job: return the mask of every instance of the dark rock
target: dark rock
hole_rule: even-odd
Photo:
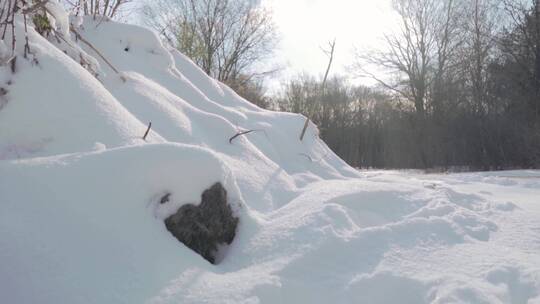
[[[216,258],[218,251],[218,245],[229,245],[234,239],[238,222],[238,218],[234,216],[231,208],[227,202],[227,192],[220,183],[216,183],[211,187],[203,192],[201,203],[197,206],[190,204],[183,205],[176,213],[165,219],[166,228],[181,242],[191,249],[198,253],[212,264],[216,264]]]

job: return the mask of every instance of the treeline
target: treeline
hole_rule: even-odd
[[[479,114],[465,103],[457,104],[436,116],[430,113],[424,121],[418,121],[418,115],[408,102],[402,100],[382,89],[351,85],[343,77],[333,77],[327,81],[324,94],[321,89],[321,81],[303,76],[287,84],[285,91],[279,98],[273,99],[276,103],[272,108],[287,111],[301,113],[309,117],[319,128],[321,137],[333,151],[353,166],[365,168],[434,168],[460,170],[491,170],[509,168],[537,168],[540,163],[540,135],[534,121],[530,123],[520,119],[531,114],[524,109],[514,108],[509,104],[505,111]]]
[[[384,168],[458,168],[472,170],[489,170],[511,168],[540,168],[540,1],[525,3],[513,1],[467,0],[396,0],[393,5],[401,20],[399,29],[386,36],[382,51],[358,52],[355,70],[358,74],[375,79],[379,85],[374,88],[350,85],[344,78],[334,77],[323,86],[321,81],[303,75],[284,85],[284,92],[274,100],[277,109],[301,113],[309,117],[319,126],[323,140],[339,155],[353,166]],[[393,76],[388,79],[379,78],[373,69],[388,71]]]
[[[383,168],[462,168],[468,170],[540,167],[540,0],[391,0],[398,21],[393,31],[384,36],[384,43],[376,50],[358,52],[352,70],[354,75],[332,76],[321,79],[309,76],[300,76],[284,84],[282,91],[274,96],[264,95],[264,78],[273,68],[261,73],[261,61],[271,55],[275,47],[277,34],[270,13],[260,7],[258,1],[242,0],[157,0],[144,5],[144,22],[160,33],[165,41],[190,57],[210,75],[228,84],[246,99],[266,108],[303,113],[319,126],[322,138],[339,155],[353,166]],[[353,76],[370,78],[378,84],[373,87],[351,85],[348,80]]]

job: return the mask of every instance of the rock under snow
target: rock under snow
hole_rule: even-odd
[[[176,213],[165,219],[165,223],[168,230],[181,242],[199,254],[211,263],[214,264],[221,262],[215,258],[220,257],[218,251],[222,245],[230,245],[234,238],[238,222],[238,218],[232,214],[233,212],[227,201],[227,192],[220,183],[216,183],[202,193],[201,202],[199,205],[187,204],[180,207]]]

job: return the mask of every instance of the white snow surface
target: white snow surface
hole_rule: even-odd
[[[65,37],[77,45],[53,44],[29,28],[30,47],[38,63],[18,57],[16,74],[8,66],[0,67],[0,86],[8,92],[0,98],[0,303],[528,303],[540,303],[540,172],[534,171],[427,175],[412,171],[357,171],[343,162],[319,139],[316,127],[311,125],[303,142],[298,139],[305,118],[297,114],[271,112],[257,108],[220,83],[208,77],[185,56],[163,46],[153,32],[139,27],[88,18],[76,29],[122,73],[118,76],[92,49],[71,37]],[[215,182],[221,182],[228,191],[228,199],[240,222],[234,242],[224,251],[221,263],[214,266],[176,240],[166,229],[162,220],[186,203],[199,203],[201,193]],[[97,78],[76,60],[75,52],[97,59]],[[230,137],[243,130],[255,130],[229,142]],[[141,139],[150,121],[153,125],[146,142]],[[170,201],[160,205],[159,200],[166,193],[172,193]],[[65,16],[60,16],[63,31],[67,36]],[[18,52],[22,51],[22,39],[18,39]]]

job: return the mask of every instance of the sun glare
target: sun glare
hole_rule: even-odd
[[[325,46],[335,38],[337,42],[333,72],[345,73],[353,58],[353,51],[354,47],[362,48],[375,46],[382,34],[392,21],[389,0],[297,0],[293,1],[287,0],[266,0],[265,5],[273,11],[275,22],[279,29],[282,36],[278,56],[285,66],[285,77],[294,75],[303,71],[310,73],[319,74],[323,73],[327,62],[327,58],[320,48]]]

